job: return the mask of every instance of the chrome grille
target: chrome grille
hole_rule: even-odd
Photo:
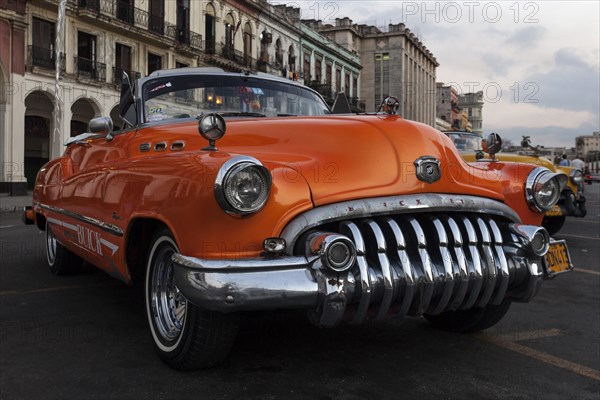
[[[380,320],[392,313],[402,315],[438,314],[445,311],[500,304],[509,290],[510,270],[518,267],[513,263],[509,263],[503,249],[505,238],[510,238],[507,228],[508,220],[499,216],[476,213],[413,213],[338,221],[320,226],[319,230],[332,231],[349,237],[355,244],[357,251],[357,261],[350,274],[354,277],[354,290],[349,295],[348,303],[354,305],[354,312],[350,319],[351,323],[360,323],[368,319]]]

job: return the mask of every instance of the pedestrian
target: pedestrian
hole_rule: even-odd
[[[569,161],[566,154],[563,154],[562,156],[562,160],[560,161],[559,166],[569,166]]]
[[[576,169],[578,169],[582,171],[583,172],[585,168],[585,164],[583,160],[581,158],[581,154],[577,154],[576,158],[571,161],[570,166]]]
[[[581,171],[582,175],[582,181],[577,184],[578,190],[579,192],[583,193],[584,189],[583,183],[583,179],[585,168],[585,164],[583,160],[581,158],[581,154],[577,154],[575,158],[571,161],[570,166]]]

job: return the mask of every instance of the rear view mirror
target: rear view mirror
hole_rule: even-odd
[[[483,141],[482,146],[484,151],[489,154],[492,160],[495,160],[495,154],[501,150],[502,146],[502,140],[499,134],[495,133],[490,133],[488,137]]]
[[[109,117],[99,117],[92,119],[89,123],[88,130],[93,133],[105,135],[107,141],[111,141],[113,138],[113,120]]]

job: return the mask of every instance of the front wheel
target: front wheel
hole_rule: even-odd
[[[171,258],[178,250],[175,240],[169,230],[163,229],[154,236],[148,258],[145,285],[145,300],[148,321],[156,350],[160,358],[173,368],[183,370],[193,370],[213,366],[223,361],[228,354],[234,342],[237,330],[237,319],[235,315],[229,315],[202,309],[190,303],[178,289]]]
[[[475,332],[487,329],[495,325],[505,316],[509,309],[511,304],[510,300],[505,299],[500,305],[491,305],[481,308],[475,308],[466,310],[450,311],[444,312],[438,315],[431,315],[425,314],[424,317],[434,326],[441,329],[457,332]]]
[[[542,225],[548,232],[551,236],[554,235],[560,231],[566,220],[566,216],[561,216],[559,217],[544,217],[543,222],[542,220]]]
[[[56,275],[65,275],[77,273],[81,270],[82,264],[82,259],[63,246],[55,237],[53,231],[53,225],[46,223],[46,253],[48,265],[51,272]]]

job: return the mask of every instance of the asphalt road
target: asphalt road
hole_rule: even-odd
[[[600,399],[600,184],[586,186],[589,213],[585,219],[569,219],[557,238],[566,238],[576,270],[545,283],[541,293],[529,304],[514,304],[509,314],[495,327],[480,334],[456,334],[435,330],[423,319],[415,318],[325,330],[312,327],[296,314],[254,314],[245,318],[231,356],[223,366],[211,370],[183,373],[168,368],[154,354],[141,303],[127,286],[88,266],[78,276],[56,277],[47,272],[43,237],[35,227],[21,225],[18,214],[0,214],[0,399],[166,399],[433,399]]]

